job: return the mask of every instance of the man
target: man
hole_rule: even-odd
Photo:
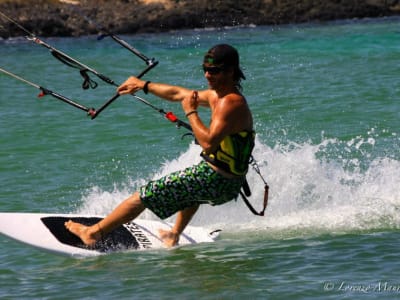
[[[180,102],[193,130],[194,135],[202,150],[202,155],[204,159],[201,163],[177,172],[174,172],[159,179],[148,183],[123,202],[109,215],[98,223],[92,226],[86,226],[70,221],[65,223],[66,228],[79,237],[86,245],[92,245],[113,229],[136,218],[146,207],[162,219],[166,218],[178,212],[174,226],[170,231],[160,230],[160,237],[166,246],[171,247],[178,243],[180,235],[197,210],[200,204],[220,205],[237,197],[244,180],[244,176],[247,171],[250,157],[254,144],[253,119],[245,98],[241,93],[241,80],[245,78],[239,66],[239,55],[235,48],[226,44],[221,44],[213,47],[206,53],[203,63],[203,69],[210,89],[197,92],[181,87],[159,83],[145,82],[135,77],[128,78],[118,89],[119,94],[123,95],[137,92],[142,89],[146,94],[150,93],[170,101]],[[209,127],[204,124],[197,112],[199,106],[209,107],[211,111],[211,121]]]

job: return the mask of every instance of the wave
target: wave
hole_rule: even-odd
[[[258,231],[290,235],[295,232],[321,233],[344,232],[364,230],[396,229],[400,227],[400,193],[398,186],[400,179],[400,161],[392,157],[372,157],[359,150],[373,145],[375,141],[370,138],[363,139],[358,137],[346,142],[325,138],[318,145],[308,142],[302,143],[278,144],[270,148],[258,139],[253,153],[261,172],[270,185],[270,198],[265,217],[253,216],[240,198],[223,205],[214,207],[207,205],[202,205],[191,224],[206,227],[211,229],[220,228],[229,232]],[[124,188],[116,187],[111,191],[105,191],[96,186],[87,191],[82,199],[83,205],[77,209],[79,213],[106,214],[120,202],[132,193],[132,186],[138,187],[146,181],[142,178],[129,178]],[[165,162],[160,170],[156,170],[152,178],[157,178],[168,173],[188,166],[201,160],[199,156],[200,147],[192,143],[187,150],[174,160]],[[264,190],[264,185],[258,174],[251,167],[247,176],[252,193],[249,199],[256,209],[261,209]],[[156,217],[150,212],[146,211],[141,217],[151,219]],[[349,157],[349,151],[354,157]],[[168,221],[174,221],[172,216]]]

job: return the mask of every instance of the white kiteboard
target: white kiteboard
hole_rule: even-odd
[[[117,228],[105,236],[93,246],[89,247],[83,244],[80,239],[67,230],[64,225],[65,221],[72,220],[87,225],[91,225],[97,223],[103,216],[88,216],[82,215],[60,214],[22,213],[0,212],[0,233],[18,241],[40,249],[64,255],[79,257],[93,256],[115,252],[165,248],[162,241],[158,235],[158,229],[170,229],[172,224],[159,221],[150,220],[136,219]],[[200,227],[192,226],[187,226],[180,238],[179,245],[186,245],[207,242],[214,242],[218,235],[220,230],[210,231]]]

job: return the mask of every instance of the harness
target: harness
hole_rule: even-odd
[[[255,131],[243,131],[241,132],[227,136],[224,139],[220,144],[218,148],[215,152],[208,154],[204,151],[200,154],[206,161],[227,172],[234,175],[240,176],[244,176],[248,170],[248,166],[250,162],[251,153],[254,147]]]
[[[245,203],[253,214],[263,216],[268,202],[268,197],[269,187],[262,175],[256,162],[251,154],[255,144],[255,131],[243,131],[238,133],[226,136],[215,152],[208,154],[204,151],[200,154],[206,161],[231,174],[243,177],[243,183],[242,187],[243,191],[240,191],[240,194]],[[249,164],[251,164],[254,169],[260,176],[264,183],[264,202],[262,211],[258,212],[254,209],[246,197],[252,196],[246,177]]]

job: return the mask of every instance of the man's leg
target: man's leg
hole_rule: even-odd
[[[104,235],[123,224],[128,222],[137,217],[145,208],[141,201],[138,191],[134,193],[134,194],[125,200],[114,209],[109,215],[99,222],[91,226],[86,226],[79,223],[73,222],[71,220],[65,223],[65,227],[70,231],[77,236],[87,245],[92,245]]]
[[[166,230],[160,229],[159,232],[160,237],[163,241],[166,246],[169,247],[175,246],[178,243],[180,234],[182,233],[200,206],[198,205],[191,207],[185,209],[178,212],[174,227],[170,230]]]

